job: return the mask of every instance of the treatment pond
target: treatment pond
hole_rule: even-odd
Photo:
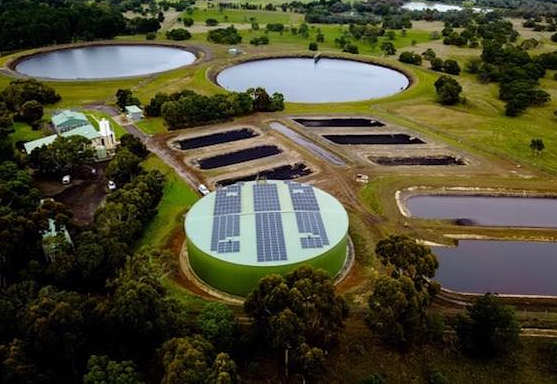
[[[409,86],[409,79],[403,74],[395,70],[380,66],[349,60],[323,58],[318,60],[311,58],[281,58],[250,61],[230,67],[222,71],[217,77],[218,84],[230,91],[245,91],[250,88],[263,87],[270,94],[277,92],[282,93],[287,101],[291,102],[312,103],[340,102],[365,100],[389,96],[402,91]]]
[[[57,50],[30,56],[17,64],[15,68],[18,72],[32,77],[64,80],[97,79],[137,76],[161,72],[191,64],[196,60],[196,56],[187,50],[165,46],[143,45],[109,45],[105,46],[94,46]]]
[[[472,224],[487,226],[527,227],[550,228],[557,228],[557,199],[551,198],[538,198],[491,196],[420,195],[410,197],[406,203],[407,208],[411,215],[423,218],[448,219],[464,219]]]
[[[557,268],[557,243],[509,241],[460,240],[457,247],[434,247],[433,250],[439,261],[439,267],[435,278],[446,289],[462,292],[479,293],[487,292],[505,294],[536,295],[557,295],[557,280],[554,275]]]

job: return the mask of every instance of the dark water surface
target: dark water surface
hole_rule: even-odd
[[[425,218],[450,219],[469,219],[475,224],[487,226],[501,226],[557,228],[557,199],[549,198],[509,197],[463,196],[419,195],[410,197],[406,203],[408,209],[413,216]]]
[[[380,66],[349,60],[321,58],[316,64],[312,58],[282,58],[251,61],[239,64],[223,70],[217,77],[218,84],[231,91],[243,91],[255,87],[264,87],[269,94],[276,92],[282,93],[287,101],[311,103],[340,102],[372,99],[392,95],[405,89],[409,84],[408,78],[400,72]]]
[[[196,58],[194,54],[182,49],[170,47],[143,45],[109,45],[107,46],[96,46],[59,50],[33,56],[20,62],[16,67],[17,71],[26,75],[40,78],[63,79],[98,79],[145,75],[169,70],[193,63]]]
[[[461,240],[457,247],[432,247],[438,257],[440,265],[435,278],[447,289],[464,292],[481,293],[489,292],[504,294],[557,295],[557,243],[538,242]]]
[[[263,145],[261,146],[257,146],[223,154],[205,158],[199,160],[199,165],[201,169],[211,169],[254,160],[282,153],[282,151],[279,147],[272,145]]]

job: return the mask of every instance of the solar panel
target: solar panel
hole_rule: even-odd
[[[292,203],[295,211],[297,224],[299,233],[304,235],[300,239],[301,249],[316,248],[321,248],[329,244],[328,236],[325,229],[320,210],[314,190],[312,186],[293,183],[288,183]]]
[[[253,184],[254,200],[254,211],[258,212],[263,211],[280,211],[280,204],[277,186],[276,184]]]
[[[280,212],[258,212],[255,214],[256,222],[257,258],[258,262],[263,262],[287,260],[286,249],[281,214]]]
[[[236,238],[240,236],[240,226],[241,200],[241,183],[240,183],[217,190],[213,215],[213,223],[211,241],[211,250],[220,253],[240,252],[240,241]]]

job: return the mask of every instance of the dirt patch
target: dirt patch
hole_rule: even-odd
[[[429,157],[425,156],[407,157],[372,157],[372,156],[368,158],[373,162],[380,165],[389,166],[443,166],[464,165],[467,163],[462,159],[451,156],[433,156]]]
[[[93,167],[96,171],[95,175],[87,179],[74,179],[70,185],[62,185],[58,179],[49,180],[41,179],[35,183],[45,197],[51,197],[67,206],[74,213],[74,220],[83,223],[91,223],[95,212],[104,199],[107,193],[106,186],[106,180],[104,175],[108,162],[94,164]]]
[[[417,137],[413,137],[407,134],[384,134],[362,135],[353,134],[351,135],[323,135],[324,138],[334,143],[342,145],[398,145],[402,144],[406,145],[413,144],[424,144],[426,143]]]
[[[275,180],[290,180],[309,175],[313,172],[303,163],[297,163],[293,165],[285,165],[270,169],[246,176],[243,176],[235,178],[221,180],[216,183],[219,186],[225,186],[242,181],[248,181],[255,180],[257,177]]]
[[[224,154],[205,158],[199,160],[198,162],[200,169],[211,169],[249,161],[271,156],[279,154],[283,152],[280,148],[274,145],[262,145]]]
[[[386,125],[378,120],[369,119],[365,118],[341,118],[319,119],[301,119],[294,119],[294,121],[306,127],[382,127]]]
[[[179,148],[183,150],[199,148],[213,145],[242,140],[258,136],[259,134],[248,128],[242,128],[244,129],[233,130],[215,133],[213,134],[195,137],[176,141],[175,143]]]

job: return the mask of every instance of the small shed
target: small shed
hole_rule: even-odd
[[[134,121],[138,121],[142,119],[143,117],[143,112],[141,108],[140,108],[136,105],[125,106],[126,115],[130,120]]]

